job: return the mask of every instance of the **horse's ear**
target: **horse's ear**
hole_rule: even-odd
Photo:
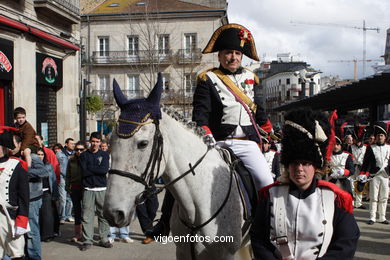
[[[113,82],[113,91],[114,97],[119,107],[122,108],[123,105],[128,101],[121,90],[119,85],[115,79],[114,77]]]
[[[153,89],[152,90],[147,98],[147,102],[148,101],[154,104],[159,104],[162,92],[162,75],[160,71],[158,74],[157,82]]]

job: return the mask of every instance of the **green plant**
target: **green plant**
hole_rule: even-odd
[[[95,113],[100,111],[103,109],[104,105],[103,101],[100,96],[93,95],[86,98],[86,109],[88,112]]]

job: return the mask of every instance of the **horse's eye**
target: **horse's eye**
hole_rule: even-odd
[[[141,141],[137,144],[138,149],[143,149],[147,147],[149,143],[149,141],[145,140]]]

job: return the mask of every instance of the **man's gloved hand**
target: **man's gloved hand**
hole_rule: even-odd
[[[203,136],[203,140],[208,146],[209,147],[213,148],[214,146],[215,148],[216,142],[216,141],[213,136],[212,134],[207,134]]]
[[[339,177],[345,176],[344,175],[344,169],[339,169],[338,172]]]
[[[17,226],[15,226],[15,234],[13,235],[17,236],[21,236],[27,233],[28,231],[27,229]]]
[[[359,175],[357,179],[358,179],[358,181],[362,183],[366,183],[368,180],[368,179],[366,175]]]

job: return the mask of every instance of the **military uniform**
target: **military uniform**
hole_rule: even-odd
[[[23,234],[27,232],[29,205],[29,189],[28,176],[19,159],[10,157],[5,155],[0,158],[0,257],[7,255],[13,258],[20,258],[24,256],[24,250],[25,240]],[[0,129],[0,149],[6,148],[14,149],[12,137],[12,134],[6,130]]]

